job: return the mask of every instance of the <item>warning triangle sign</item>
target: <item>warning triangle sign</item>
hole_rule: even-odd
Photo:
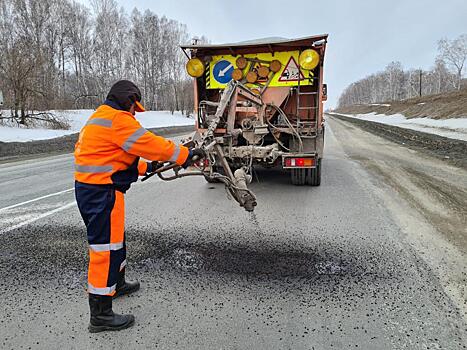
[[[305,78],[300,70],[298,65],[294,58],[291,56],[287,64],[283,70],[278,80],[280,82],[288,82],[293,81],[304,80]]]

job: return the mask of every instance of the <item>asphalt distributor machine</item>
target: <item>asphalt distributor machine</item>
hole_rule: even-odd
[[[207,157],[192,170],[185,171],[175,164],[164,163],[153,173],[145,177],[143,181],[156,174],[163,180],[171,180],[187,176],[203,175],[208,182],[223,182],[231,196],[247,211],[253,211],[257,203],[255,195],[247,186],[251,181],[253,166],[280,167],[290,172],[292,185],[320,186],[324,139],[323,103],[326,99],[326,86],[323,82],[323,67],[327,34],[290,40],[262,40],[220,45],[191,44],[181,47],[188,59],[186,70],[194,79],[194,106],[197,118],[195,135],[187,143],[205,149]],[[166,175],[168,170],[174,171],[171,175]]]

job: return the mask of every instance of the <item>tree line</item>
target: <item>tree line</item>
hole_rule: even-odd
[[[453,40],[443,39],[438,41],[438,55],[432,69],[428,70],[414,69],[405,70],[400,62],[392,62],[387,65],[383,71],[372,74],[360,80],[349,85],[341,94],[338,101],[338,108],[356,104],[364,104],[402,100],[414,97],[441,93],[461,89],[465,84],[463,76],[467,59],[467,34],[464,34]]]
[[[5,98],[5,106],[12,110],[12,115],[19,123],[27,124],[27,118],[34,116],[33,111],[42,111],[54,109],[69,109],[94,108],[104,100],[111,85],[119,79],[128,79],[133,81],[141,88],[145,105],[148,109],[190,112],[193,106],[192,85],[184,70],[186,58],[178,45],[189,41],[189,35],[185,25],[165,17],[161,17],[149,10],[142,12],[135,8],[130,15],[118,6],[115,0],[92,0],[90,8],[74,0],[0,0],[0,88]]]

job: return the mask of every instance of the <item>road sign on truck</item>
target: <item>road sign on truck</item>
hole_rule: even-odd
[[[285,52],[278,52],[274,54],[270,53],[246,54],[242,56],[248,61],[247,65],[243,68],[239,68],[236,61],[238,57],[233,55],[214,55],[206,65],[206,74],[214,79],[207,80],[206,85],[206,89],[224,89],[231,80],[236,78],[232,76],[233,70],[240,70],[243,77],[250,71],[256,72],[263,67],[269,75],[270,70],[268,63],[274,61],[279,62],[281,66],[280,71],[273,75],[269,84],[270,87],[281,86],[294,86],[300,77],[302,86],[313,85],[313,72],[304,70],[299,68],[298,62],[299,51]],[[257,81],[253,83],[246,82],[246,86],[250,88],[255,88],[256,82],[267,82],[269,76],[261,77],[259,75]]]

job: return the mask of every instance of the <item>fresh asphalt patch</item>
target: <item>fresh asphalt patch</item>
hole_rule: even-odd
[[[392,344],[409,343],[416,349],[427,343],[462,346],[462,330],[449,327],[437,336],[431,332],[438,322],[457,324],[457,317],[449,300],[432,282],[435,278],[420,258],[414,252],[385,241],[376,248],[357,239],[352,243],[314,235],[313,243],[296,244],[285,240],[248,240],[248,235],[255,236],[253,231],[243,233],[244,241],[240,243],[219,239],[223,233],[192,230],[187,232],[185,227],[173,227],[173,232],[152,225],[143,230],[128,229],[129,276],[138,276],[143,282],[142,290],[131,299],[134,311],[144,323],[137,328],[150,331],[151,327],[144,325],[145,310],[155,313],[154,327],[159,328],[164,318],[160,313],[166,299],[190,313],[191,327],[197,318],[205,321],[206,315],[221,320],[236,314],[253,320],[242,333],[258,338],[266,331],[272,335],[268,342],[278,348],[291,342],[295,348],[304,349],[324,334],[337,340],[352,334],[348,341],[364,348],[392,348]],[[47,303],[64,303],[64,295],[79,296],[85,304],[86,267],[87,259],[84,228],[64,225],[59,228],[47,224],[0,238],[2,248],[0,273],[3,277],[0,287],[9,294],[1,293],[8,317],[0,322],[7,322],[21,313],[35,312],[31,319],[40,320],[39,315],[49,313]],[[24,293],[25,284],[16,276],[28,276],[28,289],[33,293],[37,290],[50,291],[49,297],[41,302],[32,300],[18,308],[14,301],[15,296]],[[66,327],[71,334],[85,334],[86,312],[81,320]],[[299,327],[288,328],[283,317],[292,320],[308,320]],[[187,303],[187,294],[206,296],[201,300],[195,299],[192,304]],[[6,333],[0,343],[9,344],[11,333]],[[239,302],[238,297],[256,300],[253,304]],[[293,233],[295,237],[311,234],[304,230]],[[168,317],[177,320],[179,310],[175,309]],[[168,283],[178,291],[175,295],[164,283]],[[278,237],[284,237],[291,232],[277,232]],[[158,299],[148,303],[147,298],[153,299],[154,291]],[[170,337],[164,333],[153,333],[159,337]],[[228,311],[236,305],[240,308],[237,312]],[[397,327],[391,320],[398,317]],[[216,236],[215,240],[205,239],[212,235]],[[57,326],[52,322],[50,326],[52,330]],[[386,343],[386,347],[380,347],[381,342]],[[389,333],[394,339],[387,339]]]

